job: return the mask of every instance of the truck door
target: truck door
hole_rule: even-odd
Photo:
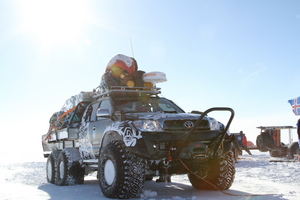
[[[105,129],[108,128],[106,127],[112,123],[112,122],[111,118],[107,117],[97,117],[96,114],[98,112],[93,112],[92,121],[89,126],[89,136],[92,143],[94,154],[95,152],[95,155],[99,154],[99,150],[101,139]],[[98,109],[95,110],[101,109],[105,109],[109,110],[111,117],[112,112],[112,108],[111,103],[109,99],[103,99],[100,103],[100,105]]]

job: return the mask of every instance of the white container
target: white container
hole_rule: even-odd
[[[167,81],[166,74],[162,72],[153,71],[155,72],[150,72],[143,74],[143,81],[147,83],[152,83],[154,87],[156,83],[165,82]]]

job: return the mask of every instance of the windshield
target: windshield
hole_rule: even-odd
[[[166,99],[162,98],[155,98],[151,97],[153,98],[134,99],[136,100],[128,101],[120,101],[116,104],[117,110],[124,111],[125,113],[134,112],[157,112],[178,113],[184,113],[184,111],[172,102]]]

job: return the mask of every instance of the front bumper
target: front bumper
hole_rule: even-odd
[[[138,140],[137,144],[133,147],[129,147],[130,151],[138,156],[153,160],[160,160],[168,157],[177,152],[178,147],[181,145],[183,140],[186,136],[187,132],[142,132],[142,138]],[[178,153],[179,156],[184,159],[198,159],[206,157],[210,153],[212,144],[221,136],[222,132],[219,130],[204,130],[202,131],[197,131],[193,132],[185,142],[182,147]]]

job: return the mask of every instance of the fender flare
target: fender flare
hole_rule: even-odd
[[[111,130],[113,131],[109,131],[103,134],[103,137],[102,137],[100,142],[101,146],[100,144],[100,149],[104,148],[107,145],[113,140],[121,140],[123,141],[122,137],[117,131]]]

